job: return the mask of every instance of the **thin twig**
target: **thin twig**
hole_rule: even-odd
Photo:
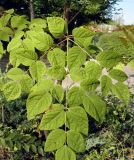
[[[69,38],[69,40],[75,44],[83,51],[92,59],[94,60],[94,58],[85,50],[76,42]]]
[[[57,45],[57,46],[61,44],[67,40],[66,38],[64,39],[55,45]],[[56,47],[52,47],[46,52],[48,52],[54,49]],[[40,59],[44,57],[46,54],[43,54],[40,58]]]
[[[2,111],[2,123],[6,122],[5,121],[4,110],[4,105],[2,103],[1,107]]]
[[[74,20],[81,11],[83,8],[82,6],[81,8],[71,19],[68,23],[69,24]]]

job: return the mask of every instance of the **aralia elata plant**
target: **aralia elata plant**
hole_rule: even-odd
[[[29,22],[25,17],[16,15],[14,16],[13,10],[8,10],[0,19],[0,58],[5,54],[9,54],[9,63],[7,67],[6,77],[6,81],[0,83],[0,89],[4,94],[8,101],[15,100],[21,96],[22,92],[26,92],[28,96],[26,105],[27,109],[27,118],[30,120],[35,118],[39,115],[42,115],[39,127],[40,130],[46,130],[50,131],[45,143],[44,148],[46,152],[51,152],[55,153],[55,160],[76,160],[76,153],[85,152],[85,138],[88,134],[89,129],[88,118],[90,116],[100,123],[104,122],[106,111],[106,102],[104,101],[104,97],[108,97],[108,95],[113,94],[124,103],[128,106],[130,94],[127,85],[123,83],[128,78],[121,68],[122,64],[126,64],[126,60],[124,60],[126,55],[113,52],[104,52],[100,50],[100,53],[95,52],[94,47],[91,42],[95,34],[89,30],[82,27],[76,28],[72,31],[72,35],[68,35],[68,30],[66,22],[61,17],[49,17],[45,20],[40,18],[36,18]],[[25,71],[21,68],[25,67]],[[103,69],[106,72],[103,74]],[[129,59],[132,60],[133,56]]]

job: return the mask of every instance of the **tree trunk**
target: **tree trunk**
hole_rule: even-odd
[[[35,19],[35,15],[34,4],[34,0],[29,0],[29,5],[30,15],[30,19],[31,21],[34,17]]]
[[[69,22],[70,18],[70,8],[71,0],[66,0],[64,7],[64,12],[63,16],[67,23]]]

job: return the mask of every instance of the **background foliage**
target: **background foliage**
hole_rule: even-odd
[[[36,17],[43,16],[65,16],[66,13],[64,12],[69,12],[66,14],[69,14],[69,20],[71,20],[77,13],[77,18],[74,18],[73,22],[72,20],[72,24],[77,23],[77,25],[80,25],[88,22],[93,20],[94,21],[100,22],[104,21],[103,22],[109,19],[111,19],[112,15],[112,11],[115,10],[115,4],[119,2],[120,0],[77,0],[34,0],[33,3],[34,3],[35,13]],[[0,5],[4,7],[6,9],[14,8],[15,9],[17,13],[29,15],[29,1],[25,0],[9,0],[11,1],[6,0],[2,0],[1,2],[0,0]]]

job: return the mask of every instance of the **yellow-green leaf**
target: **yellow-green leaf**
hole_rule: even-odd
[[[44,112],[49,109],[50,106],[52,102],[52,98],[50,94],[47,91],[43,90],[37,91],[35,90],[31,92],[28,97],[26,105],[27,105],[27,116],[29,120],[34,118],[37,115]]]
[[[30,73],[34,79],[38,82],[42,80],[43,78],[44,73],[45,75],[46,70],[46,66],[44,62],[40,61],[35,61],[37,62],[33,62],[29,69]]]
[[[68,108],[67,117],[67,121],[68,127],[72,130],[76,131],[77,132],[83,133],[85,135],[89,134],[88,133],[88,119],[87,115],[85,111],[82,107],[78,106],[73,106],[70,108]]]
[[[109,93],[111,89],[112,83],[112,81],[108,76],[104,75],[101,77],[100,85],[101,83],[101,91],[103,96],[107,96]]]
[[[104,101],[103,100],[102,101],[100,97],[94,94],[93,95],[89,95],[84,97],[84,99],[83,104],[85,109],[87,113],[97,121],[99,122],[103,122],[103,121],[105,117],[106,109],[106,105]]]
[[[79,67],[83,65],[86,60],[86,54],[83,50],[76,46],[75,46],[71,48],[70,48],[68,53],[67,60],[68,65],[69,69],[71,69],[75,67]]]
[[[64,144],[66,140],[66,134],[64,130],[60,129],[57,129],[53,131],[48,135],[45,145],[45,151],[47,152],[56,150],[63,146],[64,146]]]
[[[59,104],[57,105],[53,105],[51,110],[50,108],[50,110],[46,112],[41,121],[40,126],[39,125],[40,130],[51,130],[56,129],[62,126],[65,122],[65,115],[64,106]]]
[[[70,148],[78,153],[80,152],[84,152],[85,150],[85,141],[82,135],[79,133],[75,131],[70,130],[70,131],[67,132],[67,143]]]
[[[8,101],[13,100],[14,100],[20,97],[21,93],[21,85],[18,83],[14,81],[12,81],[7,83],[6,83],[3,88],[4,94],[6,98]]]
[[[74,151],[65,145],[64,146],[57,150],[55,157],[56,160],[76,160],[76,155]]]
[[[66,66],[65,65],[65,59],[66,57],[65,54],[66,56],[65,52],[58,48],[56,48],[51,51],[49,51],[48,55],[48,59],[52,66],[57,66],[58,65],[62,67]]]
[[[118,99],[119,97],[119,99],[124,101],[127,106],[128,106],[130,97],[130,93],[127,85],[124,84],[120,82],[119,82],[114,85],[112,85],[112,91],[115,96],[117,96]]]

